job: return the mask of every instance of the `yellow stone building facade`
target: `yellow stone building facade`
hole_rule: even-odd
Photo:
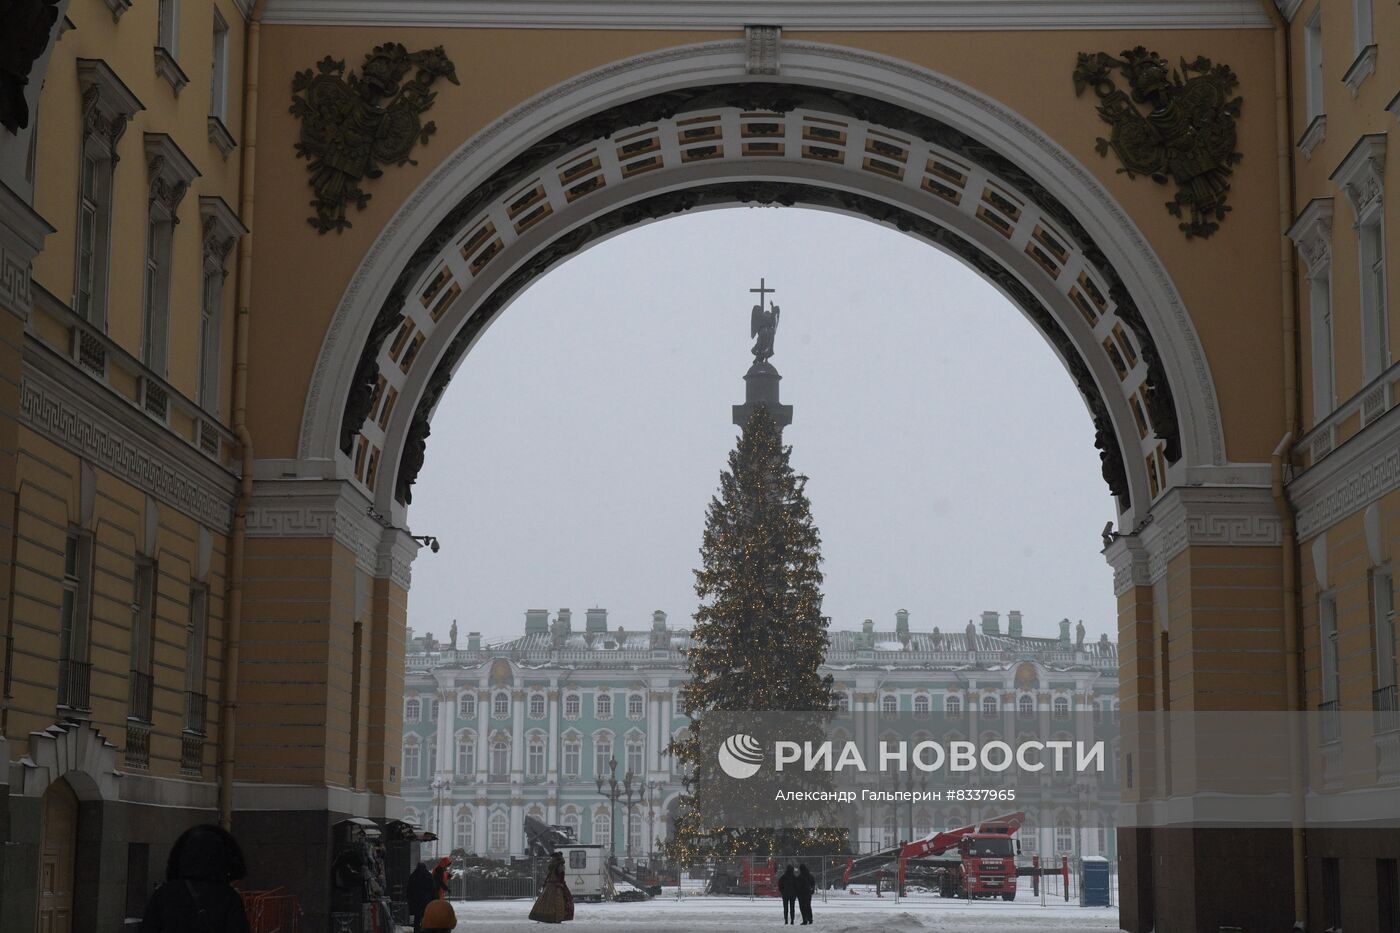
[[[1295,756],[1297,827],[1216,831],[1169,818],[1194,790],[1189,751],[1144,734],[1125,773],[1142,829],[1120,829],[1125,930],[1276,929],[1304,916],[1313,928],[1382,929],[1400,844],[1340,811],[1397,780],[1392,558],[1400,478],[1391,314],[1398,308],[1396,158],[1385,150],[1400,121],[1400,7],[1390,0],[1146,0],[1045,4],[1000,0],[828,4],[550,0],[19,0],[0,50],[0,615],[4,628],[0,928],[103,930],[137,909],[183,826],[223,818],[254,853],[253,882],[296,890],[313,924],[326,923],[330,827],[340,819],[401,813],[399,778],[412,481],[424,460],[431,409],[485,324],[533,279],[595,239],[685,210],[754,202],[819,207],[893,226],[963,259],[1023,309],[1084,395],[1120,519],[1105,541],[1119,596],[1123,711],[1312,711],[1319,742]]]

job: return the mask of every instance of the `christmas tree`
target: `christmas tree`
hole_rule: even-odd
[[[735,793],[749,797],[755,806],[773,814],[774,787],[825,782],[823,775],[767,775],[768,780],[738,783],[717,772],[717,745],[736,731],[755,733],[759,719],[747,711],[808,711],[796,728],[817,742],[833,707],[832,677],[818,673],[829,643],[827,618],[822,615],[820,539],[804,489],[807,478],[794,472],[778,426],[764,405],[753,406],[708,511],[695,587],[700,600],[688,656],[690,679],[681,696],[682,710],[692,720],[686,735],[672,744],[672,751],[688,776],[672,839],[673,855],[684,861],[744,854],[844,851],[845,830],[822,829],[813,817],[796,827],[791,810],[767,827],[712,826],[717,807],[707,805],[706,794],[725,794],[724,806],[733,806]],[[783,719],[791,737],[793,717]]]

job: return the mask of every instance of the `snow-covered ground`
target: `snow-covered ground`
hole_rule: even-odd
[[[1116,908],[1085,908],[1064,904],[1042,907],[1036,902],[978,902],[973,904],[921,894],[900,899],[888,895],[882,898],[832,891],[824,904],[819,897],[814,903],[814,929],[830,933],[923,933],[929,931],[988,933],[995,931],[1045,931],[1051,933],[1100,933],[1119,930]],[[778,898],[716,897],[676,897],[672,894],[648,901],[627,903],[578,903],[574,922],[563,930],[608,930],[620,933],[666,933],[672,931],[703,933],[742,933],[756,926],[781,926],[782,907]],[[532,902],[525,900],[454,902],[459,931],[484,930],[499,933],[542,930],[541,926],[527,919]]]

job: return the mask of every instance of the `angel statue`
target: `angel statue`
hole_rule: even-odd
[[[751,314],[751,336],[758,338],[752,350],[755,362],[767,362],[774,353],[774,339],[779,320],[780,310],[776,304],[771,304],[766,311],[761,303],[753,306]]]

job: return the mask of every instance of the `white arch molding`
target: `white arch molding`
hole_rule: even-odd
[[[306,400],[295,471],[297,475],[352,478],[354,465],[338,449],[339,418],[363,347],[375,317],[422,240],[458,203],[529,146],[588,115],[640,97],[684,88],[737,82],[791,84],[862,94],[934,118],[986,145],[1025,171],[1075,217],[1121,279],[1151,333],[1175,401],[1183,457],[1160,485],[1211,480],[1227,466],[1219,412],[1208,364],[1187,312],[1164,268],[1133,221],[1082,166],[1023,117],[959,83],[910,64],[856,50],[806,42],[783,42],[781,77],[763,79],[746,73],[746,48],[740,40],[673,48],[610,64],[536,96],[475,135],[441,163],[380,232],[342,297],[323,342]],[[414,407],[447,344],[479,302],[544,245],[608,212],[666,191],[741,180],[795,182],[872,198],[930,219],[971,241],[1006,268],[1051,312],[1088,364],[1120,438],[1137,438],[1129,402],[1094,333],[1058,285],[1037,270],[1018,245],[1014,248],[967,212],[940,209],[938,199],[866,172],[784,158],[763,161],[725,159],[658,171],[601,189],[556,212],[517,237],[476,277],[464,276],[467,286],[430,332],[401,388],[398,404],[380,440],[385,454],[371,493],[375,507],[401,524],[406,514],[393,500],[393,479]],[[1124,526],[1144,518],[1151,503],[1142,456],[1131,445],[1124,450],[1133,504]],[[454,237],[443,250],[450,254],[460,238]],[[286,475],[288,464],[277,464],[276,475]]]

